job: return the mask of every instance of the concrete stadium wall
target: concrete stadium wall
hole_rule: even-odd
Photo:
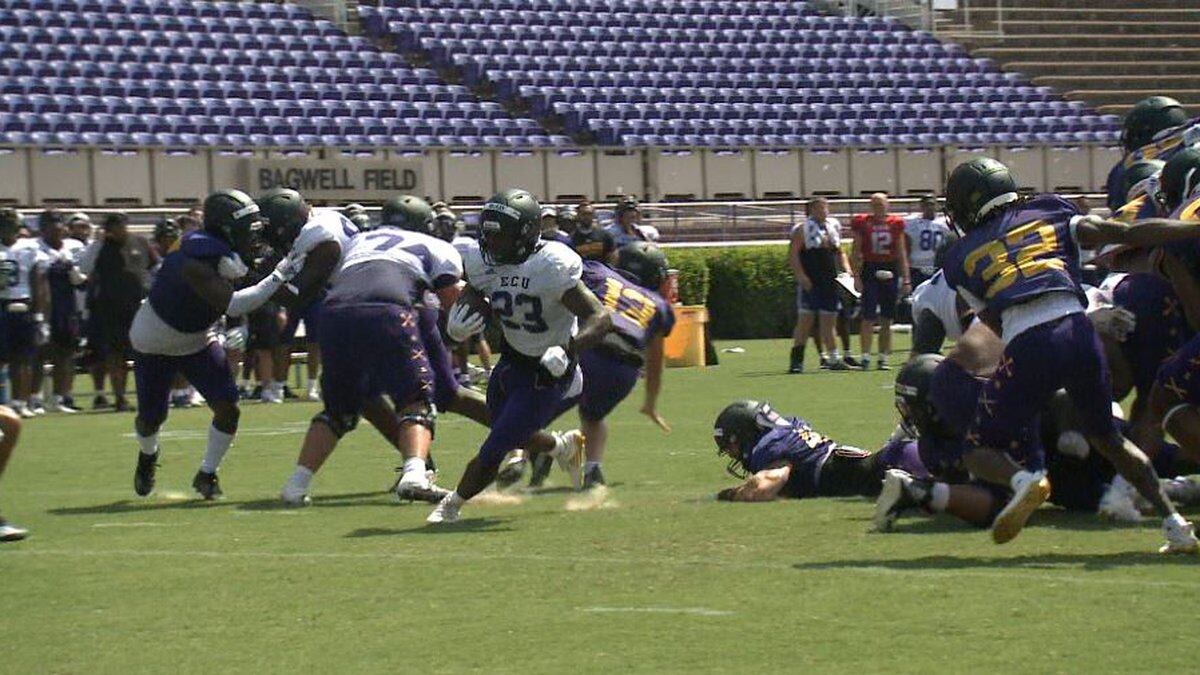
[[[0,148],[0,205],[163,206],[192,203],[215,188],[235,186],[257,193],[271,180],[292,182],[316,202],[377,201],[397,192],[411,192],[450,202],[478,203],[503,187],[521,186],[548,201],[611,200],[630,193],[649,201],[801,198],[814,195],[854,197],[878,191],[899,195],[939,193],[947,172],[962,161],[979,156],[995,157],[1011,165],[1025,188],[1069,192],[1102,191],[1109,168],[1120,158],[1120,149],[1098,146],[1066,147],[1037,146],[1025,148],[983,147],[852,149],[610,149],[374,151],[305,150],[133,150]]]

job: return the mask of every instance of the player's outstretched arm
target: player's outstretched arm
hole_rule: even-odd
[[[212,267],[196,260],[190,260],[184,263],[181,272],[183,279],[195,293],[212,307],[221,311],[232,317],[242,316],[257,309],[270,299],[288,277],[290,273],[289,261],[284,258],[271,274],[253,286],[239,290],[235,292],[231,283],[225,279]]]
[[[1107,220],[1093,216],[1085,216],[1076,223],[1076,234],[1081,247],[1092,249],[1107,244],[1123,244],[1133,246],[1152,246],[1200,238],[1200,222],[1182,221],[1167,219],[1148,219],[1140,221],[1133,225],[1119,221]]]
[[[645,397],[641,412],[646,415],[662,430],[668,434],[671,430],[671,426],[657,413],[657,403],[661,390],[665,359],[664,354],[664,337],[660,334],[653,337],[646,346],[645,381]]]
[[[275,292],[273,299],[288,309],[305,307],[318,296],[336,270],[341,258],[341,247],[336,241],[323,241],[304,256],[302,268],[297,272],[291,282],[281,287]]]
[[[759,502],[772,501],[776,499],[790,476],[791,466],[786,464],[782,466],[763,470],[749,477],[746,482],[739,486],[722,490],[717,495],[717,499],[723,501],[750,502]]]
[[[580,325],[579,331],[572,340],[569,350],[575,354],[579,354],[597,345],[613,327],[612,317],[594,295],[581,281],[577,281],[574,287],[568,289],[562,296],[563,305],[579,319]]]

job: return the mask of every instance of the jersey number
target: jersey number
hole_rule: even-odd
[[[0,289],[10,288],[19,284],[19,267],[17,262],[12,260],[5,260],[0,263]]]
[[[612,279],[605,279],[604,295],[602,301],[605,307],[627,318],[643,329],[647,328],[655,316],[656,308],[653,302],[643,294],[632,288],[624,286]],[[623,297],[626,301],[626,307],[620,308],[618,303]]]
[[[548,326],[542,316],[543,306],[540,298],[524,294],[513,295],[505,291],[499,291],[492,294],[491,299],[491,308],[500,318],[501,322],[505,327],[516,330],[522,330],[529,333],[542,333],[548,331]],[[517,311],[521,312],[521,321],[514,320],[514,315]]]
[[[1057,247],[1057,239],[1054,227],[1041,221],[1035,221],[1012,230],[1003,240],[995,240],[972,251],[964,260],[964,270],[968,276],[973,276],[986,259],[987,264],[979,273],[979,277],[987,286],[986,299],[992,298],[1012,285],[1017,279],[1029,277],[1052,270],[1065,270],[1065,262],[1055,257],[1043,257],[1053,254]]]
[[[892,233],[886,230],[874,230],[871,232],[872,250],[876,255],[890,255],[893,238]]]
[[[920,250],[925,251],[935,250],[944,237],[943,232],[932,230],[924,230],[920,232],[919,243]]]

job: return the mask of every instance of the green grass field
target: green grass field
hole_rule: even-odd
[[[875,449],[895,426],[889,372],[783,375],[787,346],[783,341],[747,341],[744,354],[724,354],[720,368],[668,371],[663,411],[675,431],[665,436],[639,414],[640,390],[614,415],[606,475],[613,486],[605,509],[570,510],[574,496],[561,490],[523,497],[520,504],[468,504],[458,525],[426,527],[427,505],[396,506],[384,492],[393,479],[394,454],[365,425],[349,436],[314,483],[315,506],[299,512],[274,508],[277,492],[290,471],[314,404],[244,407],[241,434],[221,471],[227,499],[210,505],[191,499],[189,485],[203,450],[204,410],[174,412],[165,429],[158,495],[138,500],[130,484],[136,450],[128,414],[60,416],[31,421],[0,488],[3,511],[34,534],[25,542],[0,546],[2,673],[263,672],[870,672],[1182,672],[1194,667],[1200,560],[1156,557],[1157,523],[1120,528],[1046,509],[1014,543],[997,548],[985,532],[966,529],[947,519],[903,521],[893,535],[868,533],[872,504],[859,499],[739,505],[713,502],[710,495],[732,482],[714,454],[710,423],[723,404],[737,397],[764,397],[841,441]],[[443,416],[436,445],[443,484],[453,485],[484,431],[460,418]]]

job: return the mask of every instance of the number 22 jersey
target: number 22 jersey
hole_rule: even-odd
[[[488,299],[493,317],[499,321],[509,347],[523,355],[539,359],[548,348],[555,346],[566,347],[577,330],[577,319],[561,302],[562,296],[580,281],[582,274],[582,259],[572,249],[558,242],[541,242],[527,259],[520,264],[496,265],[485,263],[478,244],[463,249],[463,262],[467,283]]]

